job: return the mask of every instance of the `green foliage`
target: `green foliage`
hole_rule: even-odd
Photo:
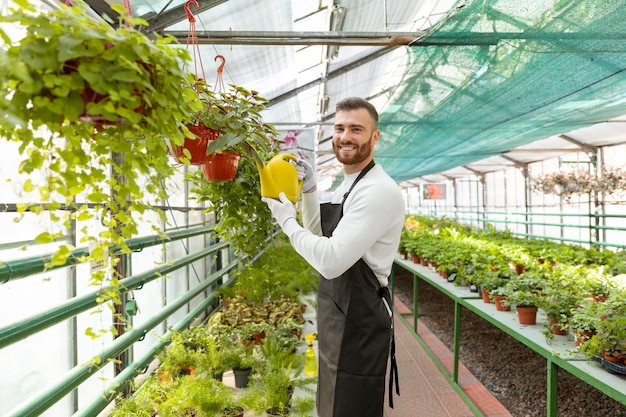
[[[158,357],[161,363],[161,369],[169,372],[173,377],[182,373],[189,373],[188,368],[199,369],[207,369],[213,374],[218,374],[225,371],[224,362],[224,356],[225,348],[222,348],[221,344],[216,335],[206,326],[189,327],[181,331],[172,330],[172,334],[170,340],[170,344],[159,353]]]
[[[297,344],[295,340],[290,346],[285,346],[282,341],[271,335],[264,339],[260,346],[261,360],[256,368],[256,372],[251,378],[253,383],[247,396],[242,401],[247,404],[250,409],[260,413],[272,408],[281,409],[288,408],[294,412],[298,411],[296,406],[291,402],[294,389],[299,388],[312,392],[310,386],[316,382],[316,378],[303,376],[304,364],[304,355],[294,353]],[[298,405],[306,406],[306,402]]]
[[[132,395],[125,398],[120,395],[116,401],[116,406],[109,417],[152,417],[160,404],[164,401],[172,391],[172,387],[168,385],[162,385],[156,375],[152,375],[144,381]]]
[[[263,253],[254,263],[246,265],[241,269],[237,271],[238,276],[235,284],[231,287],[222,288],[222,292],[225,297],[231,297],[237,294],[253,302],[260,303],[273,300],[278,300],[285,297],[292,298],[300,294],[308,294],[317,290],[318,280],[317,272],[293,249],[286,236],[282,234],[276,236],[266,248]]]
[[[195,170],[189,173],[187,179],[191,184],[191,192],[194,199],[200,203],[207,203],[207,212],[214,212],[216,217],[215,231],[218,238],[227,241],[235,250],[237,255],[254,255],[267,244],[267,237],[273,233],[275,228],[274,220],[266,203],[261,200],[259,172],[254,162],[249,159],[240,159],[238,168],[235,178],[231,181],[206,181],[201,170]]]
[[[164,402],[158,406],[158,415],[161,417],[180,417],[185,416],[210,417],[218,415],[227,406],[232,404],[233,400],[233,395],[232,390],[221,382],[214,379],[209,375],[199,375],[195,377],[184,376],[174,381],[174,386],[172,392]]]
[[[194,100],[195,92],[189,86],[190,75],[182,71],[181,64],[190,59],[186,49],[171,46],[174,39],[157,36],[152,41],[138,28],[148,23],[132,17],[117,27],[91,19],[80,1],[75,7],[61,6],[55,10],[40,12],[27,5],[0,17],[0,23],[14,23],[26,28],[25,37],[1,53],[0,72],[4,75],[0,84],[0,114],[9,116],[0,120],[0,137],[19,143],[22,157],[19,172],[30,176],[24,186],[25,195],[37,194],[30,203],[21,204],[18,210],[42,213],[41,204],[45,204],[53,221],[61,226],[57,232],[43,233],[35,240],[45,242],[62,237],[73,220],[100,220],[105,229],[94,233],[85,227],[81,243],[95,245],[86,261],[104,261],[116,250],[129,251],[124,240],[138,234],[138,223],[152,208],[153,201],[168,198],[163,182],[174,174],[165,138],[178,142],[183,141],[182,118],[200,108]],[[72,248],[61,245],[50,266],[64,264]],[[106,274],[92,275],[92,283],[98,285]],[[94,94],[101,99],[86,103],[83,97]],[[71,207],[60,215],[55,210],[63,206]],[[116,297],[116,292],[103,295],[102,300]]]

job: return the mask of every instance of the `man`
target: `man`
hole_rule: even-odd
[[[303,222],[306,228],[301,227],[296,220],[296,209],[282,193],[279,200],[264,198],[282,229],[298,253],[320,273],[318,296],[318,308],[319,374],[317,396],[317,409],[320,417],[383,417],[385,376],[390,349],[392,319],[388,280],[398,247],[405,214],[403,198],[397,184],[373,161],[374,147],[380,137],[377,111],[370,103],[360,98],[347,98],[337,103],[332,144],[336,157],[343,165],[345,179],[328,203],[318,204],[315,176],[311,167],[303,161],[298,161],[303,168]],[[391,348],[392,363],[391,374],[395,372],[395,359],[392,343]]]

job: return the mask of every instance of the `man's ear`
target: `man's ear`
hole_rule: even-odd
[[[372,141],[374,144],[378,142],[379,139],[381,134],[380,130],[376,130],[375,132],[374,130],[372,137]]]

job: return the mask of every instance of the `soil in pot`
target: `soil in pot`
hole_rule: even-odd
[[[268,417],[277,417],[288,416],[290,415],[290,411],[288,407],[273,407],[266,410],[266,413]]]
[[[239,406],[233,406],[225,408],[222,412],[222,416],[220,417],[243,417],[245,411],[243,407]]]

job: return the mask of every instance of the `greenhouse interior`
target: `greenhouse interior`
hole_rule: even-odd
[[[333,408],[349,403],[341,384],[326,386],[333,364],[320,344],[332,340],[320,286],[335,285],[301,250],[290,231],[303,222],[307,200],[331,201],[344,211],[338,231],[360,189],[341,186],[369,180],[363,164],[356,179],[336,138],[344,134],[344,99],[358,96],[378,111],[377,142],[369,138],[377,172],[388,174],[402,199],[405,216],[399,220],[386,275],[377,296],[388,307],[392,333],[385,329],[387,366],[376,389],[384,390],[383,406],[367,415],[386,417],[579,417],[626,417],[626,0],[0,0],[0,249],[0,415],[8,417],[233,416],[329,416],[326,395],[334,395]],[[363,264],[372,277],[382,283],[362,251],[346,274]],[[292,217],[279,217],[272,206],[294,210]],[[302,186],[312,179],[318,191],[310,193]],[[318,241],[334,241],[325,228]],[[379,230],[376,221],[356,226]],[[334,417],[364,417],[339,411]],[[343,253],[322,259],[331,263]]]

